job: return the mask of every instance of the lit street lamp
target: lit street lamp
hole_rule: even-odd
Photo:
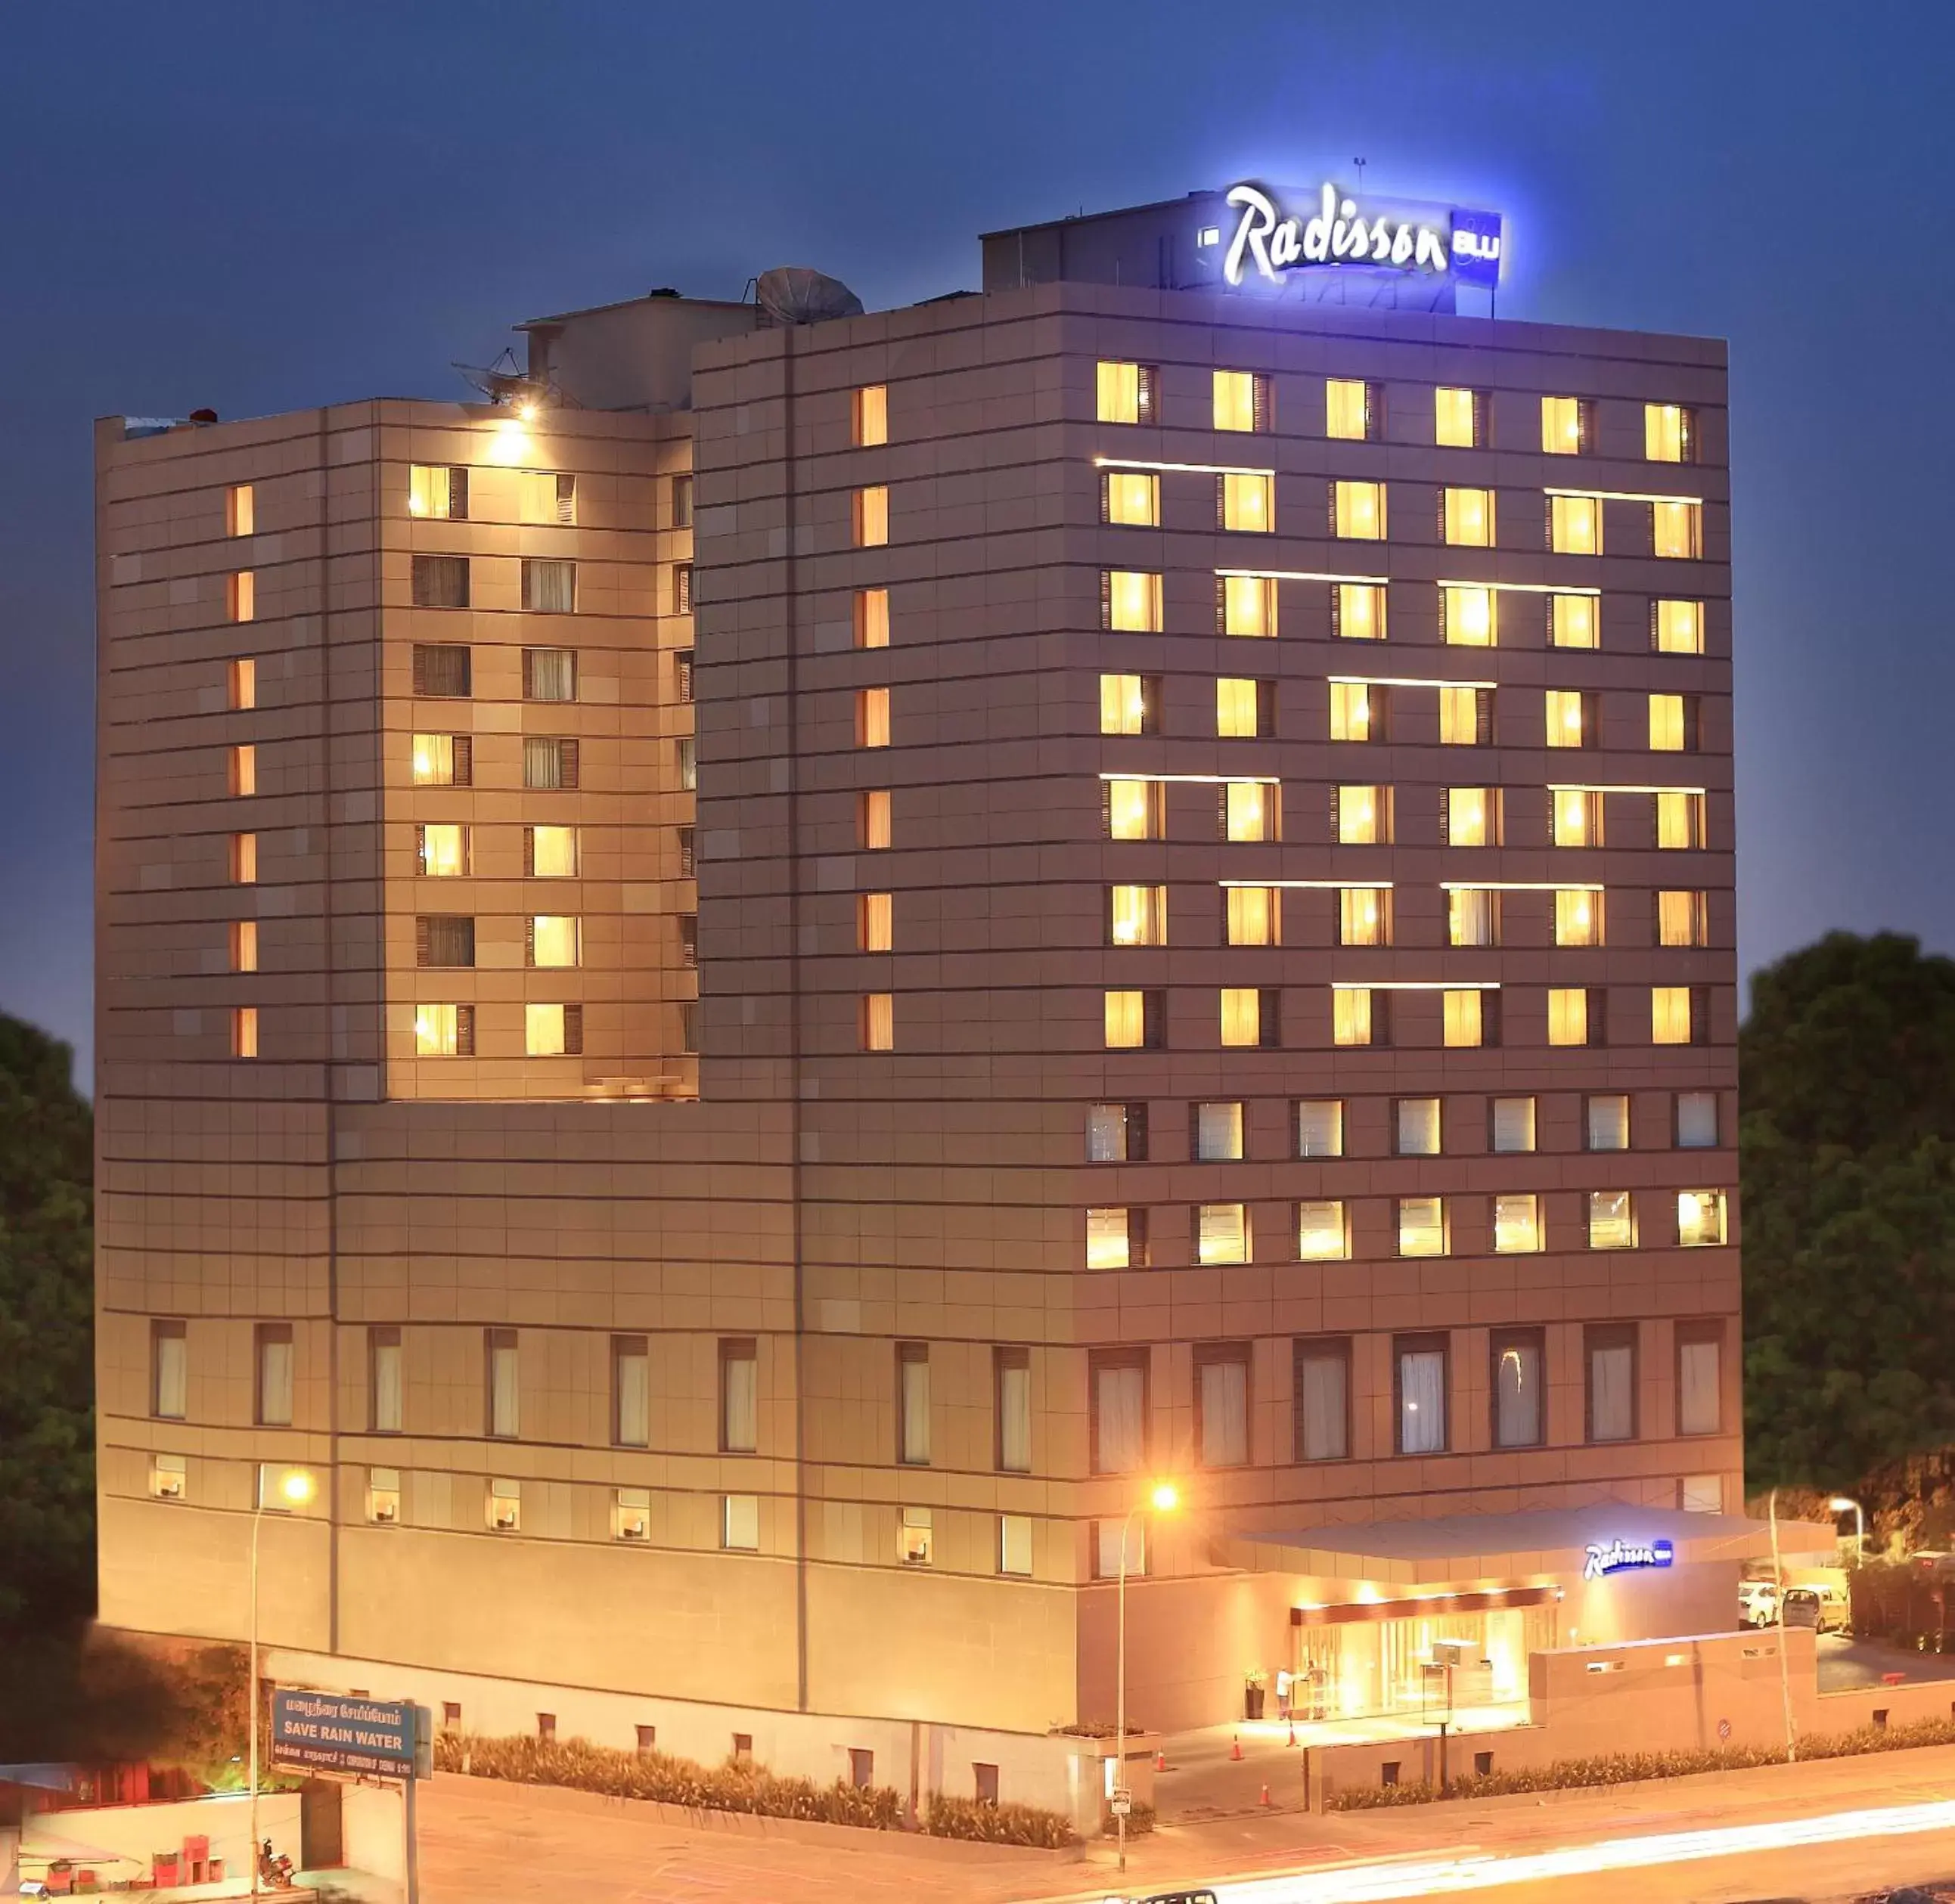
[[[1125,1782],[1125,1602],[1129,1535],[1135,1515],[1147,1506],[1157,1514],[1173,1513],[1180,1505],[1179,1490],[1171,1482],[1157,1482],[1145,1502],[1136,1502],[1129,1509],[1122,1525],[1118,1578],[1116,1687],[1116,1728],[1114,1795],[1119,1871],[1124,1872],[1127,1797]]]
[[[310,1473],[295,1467],[277,1471],[263,1462],[257,1465],[250,1558],[250,1644],[247,1708],[249,1732],[249,1857],[251,1874],[250,1896],[260,1896],[260,1838],[258,1835],[259,1756],[259,1535],[266,1510],[289,1512],[302,1507],[312,1499],[316,1487]],[[266,1483],[275,1472],[275,1498],[268,1501]]]
[[[1853,1553],[1855,1566],[1859,1565],[1863,1561],[1865,1536],[1864,1510],[1858,1500],[1843,1496],[1836,1496],[1829,1499],[1828,1504],[1829,1510],[1836,1515],[1851,1510],[1856,1516],[1856,1530]]]

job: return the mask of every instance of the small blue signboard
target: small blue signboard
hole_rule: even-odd
[[[270,1755],[272,1764],[310,1770],[411,1780],[416,1771],[416,1708],[412,1704],[332,1693],[273,1688],[271,1702]]]

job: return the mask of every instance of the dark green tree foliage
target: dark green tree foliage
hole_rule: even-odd
[[[0,1636],[71,1622],[91,1613],[94,1605],[92,1119],[90,1106],[72,1087],[71,1050],[30,1025],[0,1015]]]
[[[1739,1046],[1748,1478],[1752,1484],[1850,1487],[1874,1468],[1955,1439],[1955,960],[1924,955],[1911,936],[1834,933],[1756,974]]]

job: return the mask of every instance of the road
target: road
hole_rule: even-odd
[[[1499,1904],[1738,1904],[1738,1900],[1842,1899],[1885,1884],[1955,1877],[1955,1747],[1651,1783],[1610,1791],[1491,1799],[1319,1817],[1292,1811],[1166,1829],[1135,1846],[1123,1888],[1103,1846],[1071,1855],[948,1844],[827,1827],[741,1820],[688,1822],[585,1795],[442,1777],[424,1788],[421,1861],[425,1904],[555,1904],[566,1898],[622,1904],[719,1904],[779,1899],[801,1904],[1034,1904],[1140,1894],[1192,1882],[1214,1886],[1223,1904],[1373,1904],[1402,1897],[1469,1895]]]

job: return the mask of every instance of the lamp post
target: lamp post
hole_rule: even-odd
[[[1828,1504],[1829,1511],[1837,1515],[1850,1510],[1855,1514],[1856,1530],[1853,1553],[1854,1563],[1856,1568],[1864,1559],[1865,1531],[1865,1518],[1863,1507],[1856,1500],[1843,1496],[1836,1496],[1829,1499]]]
[[[1125,1871],[1125,1601],[1129,1537],[1135,1517],[1146,1506],[1160,1515],[1173,1512],[1179,1504],[1179,1491],[1172,1483],[1160,1482],[1152,1488],[1147,1502],[1136,1502],[1129,1509],[1122,1525],[1118,1575],[1116,1673],[1116,1725],[1114,1798],[1119,1871]]]
[[[266,1497],[267,1466],[257,1465],[250,1553],[250,1628],[247,1714],[249,1747],[249,1853],[251,1896],[260,1896],[260,1839],[258,1836],[259,1755],[259,1537],[263,1516],[269,1505],[279,1512],[292,1512],[310,1500],[315,1490],[312,1476],[303,1468],[287,1468],[276,1478],[276,1501],[268,1503]]]

